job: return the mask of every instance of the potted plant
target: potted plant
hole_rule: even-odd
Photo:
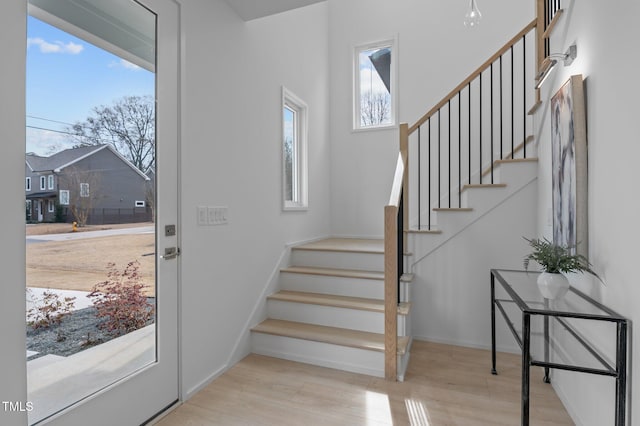
[[[590,273],[601,281],[599,276],[594,272],[585,256],[572,253],[573,246],[566,246],[555,244],[545,238],[541,239],[525,239],[534,250],[524,258],[524,267],[527,271],[531,260],[533,260],[542,267],[543,273],[537,278],[537,283],[543,296],[549,299],[554,299],[563,297],[569,288],[569,281],[562,273],[575,272]]]

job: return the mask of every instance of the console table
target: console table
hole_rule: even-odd
[[[491,319],[492,341],[492,374],[497,374],[496,365],[496,308],[500,311],[522,352],[521,425],[529,426],[529,406],[530,366],[539,366],[544,368],[544,381],[550,384],[549,369],[559,369],[614,377],[616,381],[615,426],[624,426],[626,409],[627,343],[628,320],[571,286],[564,298],[553,300],[545,299],[539,291],[536,282],[539,272],[532,272],[491,269]],[[586,326],[611,327],[611,333],[615,335],[615,356],[615,361],[608,361],[583,334],[579,332],[574,319],[580,320],[582,327]],[[582,352],[573,359],[580,358],[578,363],[565,360],[572,349],[579,348]],[[563,333],[562,345],[553,337],[558,333]],[[550,350],[554,350],[554,360],[550,355]]]

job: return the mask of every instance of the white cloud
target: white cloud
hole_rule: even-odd
[[[109,66],[111,68],[123,68],[128,70],[137,71],[141,70],[142,68],[141,67],[123,59],[118,60],[120,61],[110,63]]]
[[[70,136],[53,131],[29,128],[26,128],[26,141],[25,152],[32,152],[42,156],[47,156],[64,149],[72,147],[74,143],[70,138]]]
[[[28,38],[27,43],[28,47],[33,46],[31,45],[37,46],[42,53],[55,53],[70,54],[75,55],[81,53],[85,46],[71,42],[65,43],[60,41],[56,41],[52,43],[48,42],[41,38]]]

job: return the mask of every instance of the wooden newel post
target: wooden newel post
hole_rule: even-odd
[[[385,323],[385,379],[394,381],[397,380],[397,302],[398,298],[397,281],[397,253],[398,247],[397,230],[397,221],[398,207],[394,205],[386,205],[384,212],[384,242],[385,246],[384,251],[384,281],[385,309],[384,313]]]

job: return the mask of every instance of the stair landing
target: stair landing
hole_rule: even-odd
[[[295,247],[296,250],[336,251],[341,252],[377,253],[384,253],[384,243],[382,239],[368,239],[346,238],[327,238],[325,239],[300,245]]]

